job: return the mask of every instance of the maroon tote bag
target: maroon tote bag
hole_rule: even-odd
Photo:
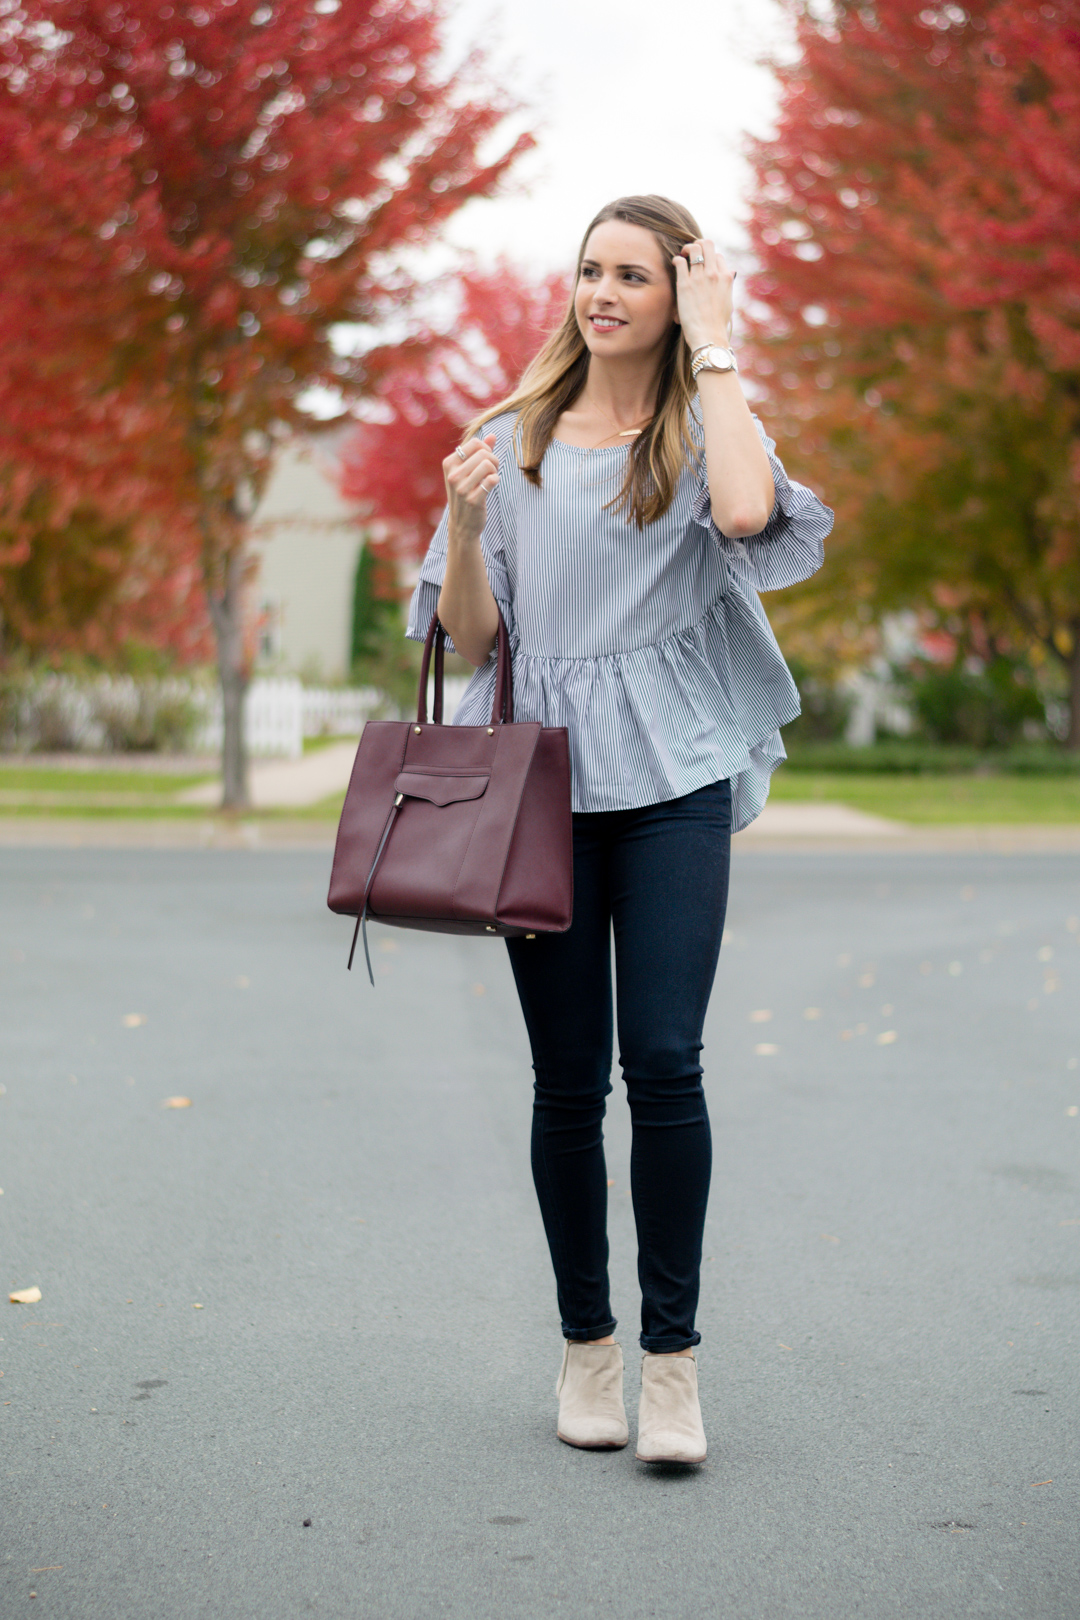
[[[425,642],[416,721],[371,721],[364,727],[340,819],[328,898],[331,911],[356,917],[349,968],[361,927],[369,975],[374,985],[367,940],[366,919],[427,931],[527,937],[569,929],[572,915],[572,839],[568,730],[513,720],[512,666],[506,627],[500,613],[494,702],[490,725],[466,727],[442,724],[445,631],[434,616]],[[427,680],[434,649],[434,690],[431,723],[427,718]]]

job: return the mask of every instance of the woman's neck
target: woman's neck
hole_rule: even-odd
[[[592,356],[584,386],[573,406],[576,411],[595,411],[619,429],[639,427],[651,419],[655,411],[659,377],[658,370],[653,359],[628,359],[621,363]]]

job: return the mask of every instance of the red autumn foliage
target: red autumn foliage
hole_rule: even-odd
[[[14,0],[0,47],[0,468],[12,549],[33,543],[22,514],[27,501],[46,485],[61,512],[84,500],[156,537],[181,563],[197,554],[216,640],[225,701],[226,802],[245,799],[240,713],[250,668],[242,611],[249,523],[281,435],[313,425],[298,403],[314,386],[354,399],[369,386],[362,344],[352,351],[334,338],[351,323],[370,328],[412,293],[400,250],[428,239],[465,200],[492,192],[528,137],[488,162],[478,154],[509,108],[505,96],[475,82],[475,65],[449,78],[441,69],[441,10],[434,0],[202,0],[196,5],[154,0]]]
[[[779,69],[781,104],[777,136],[755,145],[751,232],[759,263],[749,324],[754,370],[790,443],[788,459],[826,482],[840,519],[820,601],[834,617],[863,601],[877,609],[913,605],[954,624],[966,619],[1061,668],[1071,691],[1071,743],[1080,747],[1080,441],[1075,404],[1080,372],[1080,161],[1080,0],[982,0],[918,10],[905,0],[878,0],[872,7],[840,0],[827,13],[800,3],[793,8],[798,57]]]
[[[358,427],[342,450],[342,492],[374,526],[371,544],[376,553],[404,560],[422,556],[445,503],[441,461],[454,448],[470,420],[511,391],[564,312],[569,291],[566,278],[556,273],[533,283],[505,260],[491,272],[469,267],[450,288],[456,308],[452,321],[416,332],[401,347],[381,349],[368,357],[372,369],[381,373],[372,395],[378,414]]]

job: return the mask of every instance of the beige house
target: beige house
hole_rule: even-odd
[[[310,683],[345,680],[349,672],[354,581],[362,535],[354,512],[338,494],[337,438],[314,441],[296,439],[281,449],[256,516],[253,553],[258,565],[252,584],[251,604],[259,622],[258,672],[265,674],[298,674]]]

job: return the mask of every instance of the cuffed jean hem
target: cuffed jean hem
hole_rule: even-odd
[[[610,1319],[607,1323],[584,1329],[570,1328],[564,1323],[562,1329],[564,1338],[571,1342],[585,1342],[608,1336],[613,1334],[617,1325],[616,1319]]]
[[[643,1351],[651,1353],[670,1353],[694,1347],[701,1342],[700,1332],[694,1330],[689,1337],[672,1335],[662,1336],[639,1335],[639,1344]]]

